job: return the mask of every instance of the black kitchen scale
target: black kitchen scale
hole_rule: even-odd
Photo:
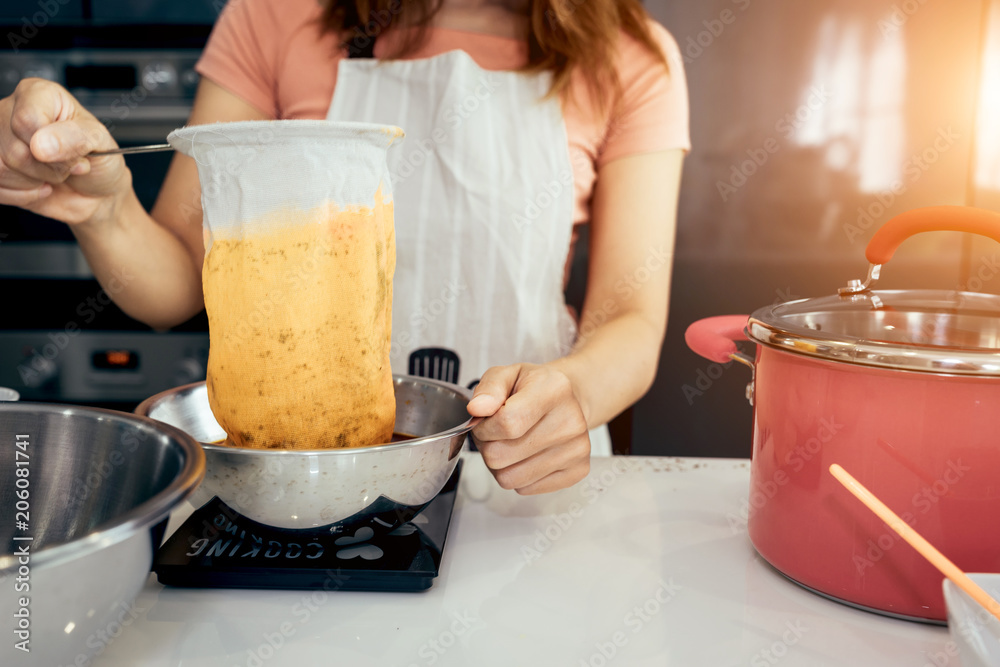
[[[462,464],[460,459],[454,472],[440,493],[413,519],[387,534],[375,534],[370,527],[359,527],[353,535],[333,534],[329,531],[290,531],[263,525],[241,516],[215,497],[192,514],[158,550],[152,568],[161,584],[182,587],[275,589],[310,589],[368,591],[417,591],[429,589],[437,575],[453,511]]]

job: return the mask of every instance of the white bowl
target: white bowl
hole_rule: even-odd
[[[946,578],[943,583],[943,590],[947,608],[948,624],[952,640],[958,648],[958,656],[962,667],[995,667],[1000,665],[1000,621],[988,611]],[[970,573],[969,577],[995,599],[1000,600],[1000,573]]]

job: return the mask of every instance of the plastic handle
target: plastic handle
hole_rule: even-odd
[[[1000,242],[1000,214],[988,210],[970,207],[956,206],[935,206],[916,209],[897,215],[885,223],[873,236],[866,249],[866,257],[871,264],[878,265],[885,264],[890,260],[901,243],[915,234],[932,231],[957,231],[977,234],[988,237]]]
[[[720,363],[726,363],[732,360],[732,356],[738,354],[735,340],[747,340],[744,330],[749,319],[748,315],[724,315],[702,319],[690,324],[685,333],[685,342],[692,351],[705,358]]]

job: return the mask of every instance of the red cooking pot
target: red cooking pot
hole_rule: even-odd
[[[880,269],[905,239],[919,232],[945,230],[973,232],[1000,241],[1000,213],[964,207],[933,207],[914,210],[891,219],[874,235],[865,252],[871,264],[867,281],[853,280],[836,295],[764,307],[751,314],[708,318],[691,324],[685,336],[691,350],[715,362],[740,361],[753,369],[748,396],[754,408],[750,498],[746,508],[749,536],[758,552],[782,573],[803,586],[846,603],[887,614],[925,621],[945,621],[941,574],[841,486],[827,470],[833,462],[842,465],[964,571],[1000,572],[1000,296],[967,292],[922,290],[873,291]],[[757,342],[755,359],[738,351],[735,340]]]

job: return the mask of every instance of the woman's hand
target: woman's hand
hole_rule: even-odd
[[[121,155],[91,158],[84,157],[93,151],[117,148],[106,127],[60,85],[41,79],[25,79],[20,82],[13,94],[0,100],[0,203],[17,206],[70,224],[86,222],[105,211],[109,218],[116,196],[131,193],[131,175]]]
[[[568,376],[550,365],[517,364],[491,368],[483,375],[468,406],[469,415],[485,418],[473,429],[472,434],[485,462],[501,487],[526,495],[550,492],[570,486],[583,479],[590,470],[590,443],[586,417]]]

